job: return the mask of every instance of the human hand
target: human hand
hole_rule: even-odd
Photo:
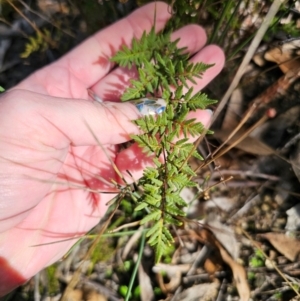
[[[125,173],[128,169],[136,180],[148,160],[135,145],[118,153],[118,144],[128,141],[131,134],[138,134],[138,128],[130,121],[140,117],[136,109],[132,104],[117,102],[133,74],[126,69],[114,67],[109,58],[125,43],[129,45],[133,37],[140,37],[145,30],[149,31],[153,23],[153,15],[156,7],[156,30],[161,30],[170,16],[165,3],[157,3],[142,7],[129,16],[96,34],[58,61],[38,71],[20,83],[17,87],[1,96],[0,107],[0,209],[0,296],[5,294],[31,277],[43,268],[61,258],[76,241],[76,239],[48,245],[34,246],[83,235],[98,223],[106,210],[106,203],[115,195],[100,192],[110,191],[114,192],[110,179],[119,180],[108,158],[114,161],[120,171]],[[189,25],[172,34],[174,39],[180,38],[179,47],[187,46],[194,62],[199,61],[214,64],[194,86],[195,91],[200,90],[220,72],[224,63],[224,54],[218,47],[213,45],[204,47],[206,39],[203,29],[195,25]],[[116,101],[107,105],[88,100],[87,88],[91,88],[104,100]],[[210,115],[207,111],[197,111],[192,115],[204,124],[208,124]]]

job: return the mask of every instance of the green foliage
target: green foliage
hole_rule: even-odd
[[[188,164],[188,158],[192,156],[202,159],[193,144],[189,142],[189,137],[197,137],[203,133],[205,127],[196,120],[187,118],[189,112],[204,108],[216,102],[201,93],[194,93],[192,88],[188,88],[190,84],[196,84],[195,79],[200,77],[211,66],[203,63],[193,63],[189,62],[189,56],[184,48],[177,48],[178,40],[170,41],[170,33],[156,33],[153,27],[149,33],[144,33],[140,40],[133,39],[131,47],[124,46],[111,60],[123,67],[131,68],[135,66],[138,71],[139,78],[131,81],[131,85],[122,96],[123,101],[136,99],[142,97],[163,97],[167,104],[166,109],[162,114],[155,116],[146,116],[135,121],[143,133],[139,135],[133,135],[132,139],[136,141],[146,154],[154,156],[154,167],[148,167],[144,170],[143,177],[138,181],[139,195],[135,201],[135,212],[143,211],[146,213],[140,224],[152,224],[146,235],[148,239],[148,243],[155,248],[157,262],[166,253],[173,239],[168,225],[180,225],[185,214],[183,208],[187,205],[180,195],[181,190],[185,187],[197,186],[191,179],[195,174]]]
[[[119,292],[122,297],[125,297],[127,294],[128,290],[128,286],[124,285],[121,285],[119,289]]]
[[[124,266],[123,267],[124,271],[129,271],[131,269],[132,265],[132,261],[128,260],[124,262]]]
[[[274,299],[279,301],[282,300],[283,295],[282,292],[276,292],[273,296]]]
[[[195,23],[197,23],[197,14],[199,10],[200,4],[204,1],[202,0],[170,0],[172,1],[168,1],[170,6],[170,12],[171,10],[174,16],[170,20],[167,25],[167,29],[175,30],[176,29],[188,24]]]
[[[253,272],[251,271],[247,273],[247,277],[249,281],[254,281],[256,278],[256,274]]]
[[[48,290],[50,295],[58,292],[60,287],[59,282],[57,278],[56,272],[57,268],[57,266],[56,265],[52,265],[48,267],[47,266],[46,271],[48,279]]]
[[[163,260],[164,263],[171,264],[173,255],[175,250],[175,246],[173,245],[172,245],[168,247],[165,252]]]
[[[254,255],[250,258],[249,266],[252,267],[256,268],[259,267],[263,267],[265,264],[265,259],[263,254],[260,250],[256,250]]]
[[[157,287],[154,287],[154,293],[156,296],[162,294],[162,292],[161,288]]]
[[[136,286],[134,290],[133,295],[136,299],[140,299],[141,293],[141,287],[140,286]]]
[[[131,47],[123,46],[121,51],[117,52],[111,61],[118,63],[120,66],[130,68],[134,65],[138,67],[139,79],[131,81],[131,87],[123,94],[122,99],[124,101],[143,97],[149,93],[155,95],[160,88],[170,95],[170,83],[176,87],[187,86],[188,81],[195,83],[194,77],[199,78],[204,71],[211,66],[201,63],[194,64],[189,61],[189,56],[183,51],[186,49],[177,47],[178,40],[170,42],[170,34],[156,34],[153,27],[149,34],[144,33],[140,40],[133,39]]]
[[[27,58],[34,52],[39,51],[43,52],[47,50],[49,46],[47,40],[46,42],[45,37],[50,37],[50,33],[49,31],[45,29],[41,34],[41,32],[37,32],[35,36],[33,36],[29,37],[29,41],[28,42],[25,46],[25,48],[24,52],[20,54],[20,57],[23,58]]]
[[[90,259],[91,261],[91,263],[89,267],[89,273],[91,273],[96,263],[106,261],[110,259],[114,253],[115,250],[113,246],[112,247],[110,241],[108,238],[104,237],[102,237],[98,243],[97,246],[92,254]]]
[[[292,21],[287,24],[283,24],[282,26],[283,30],[288,36],[295,37],[299,36],[299,29],[298,29],[295,21]]]

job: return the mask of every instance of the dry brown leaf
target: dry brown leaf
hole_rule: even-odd
[[[190,264],[186,264],[174,265],[160,263],[156,265],[152,269],[154,273],[157,273],[157,276],[160,287],[164,293],[174,292],[178,287],[181,283],[182,275],[183,274],[187,273],[191,266]],[[170,280],[168,283],[164,283],[164,281],[161,272],[165,272]]]
[[[241,301],[248,301],[250,298],[250,290],[247,279],[247,275],[245,270],[243,266],[238,263],[232,258],[221,244],[216,238],[211,231],[210,231],[206,229],[203,229],[197,232],[198,236],[201,237],[202,241],[206,241],[207,242],[219,250],[221,256],[224,262],[231,268],[236,285],[240,298]]]
[[[100,294],[95,291],[91,291],[87,294],[86,295],[84,299],[86,301],[107,301],[107,298],[101,294]]]
[[[142,263],[140,263],[138,269],[138,276],[141,294],[140,297],[141,301],[145,301],[154,300],[154,293],[153,289],[149,275],[145,271]]]
[[[218,272],[224,270],[224,265],[222,259],[218,254],[213,254],[215,255],[210,255],[205,261],[203,266],[205,271],[210,275],[213,275]]]
[[[69,14],[70,13],[70,9],[65,3],[61,2],[53,1],[49,1],[39,0],[37,4],[40,9],[45,15],[50,16],[57,13]]]
[[[175,301],[189,301],[194,300],[203,301],[214,300],[217,296],[220,284],[217,280],[211,283],[205,283],[196,285],[185,290],[181,293],[175,298]]]
[[[233,259],[237,260],[239,253],[239,246],[235,236],[235,234],[232,228],[219,221],[216,216],[212,215],[208,215],[206,223],[209,227],[215,236],[217,240],[221,243]]]
[[[81,301],[83,298],[83,291],[79,289],[73,289],[75,290],[68,291],[68,293],[66,297],[68,301]]]
[[[274,154],[274,150],[264,143],[254,137],[248,136],[238,143],[235,147],[248,153],[256,155],[269,155]],[[230,135],[230,131],[224,130],[220,130],[222,131],[216,131],[214,135],[214,137],[220,139],[221,141],[225,141],[228,137]],[[240,130],[228,143],[229,145],[233,143],[242,137],[243,133],[243,130]]]
[[[141,236],[142,235],[142,231],[143,227],[141,227],[140,226],[139,231],[137,231],[130,237],[125,246],[122,252],[122,259],[125,260],[130,252],[134,247],[137,242]]]
[[[300,252],[300,241],[296,239],[289,237],[284,234],[278,233],[267,233],[265,234],[261,234],[260,237],[262,237],[266,239],[282,254],[288,259],[291,261],[295,261],[297,259],[298,255]]]
[[[228,103],[227,106],[224,118],[222,124],[222,130],[231,130],[235,128],[238,124],[240,119],[239,116],[241,115],[242,111],[243,101],[244,99],[242,89],[238,88],[234,90]]]
[[[273,48],[266,52],[264,56],[266,60],[277,63],[284,74],[291,70],[295,69],[300,68],[300,60],[295,58],[297,55],[296,51],[299,49],[300,44],[300,40],[295,40],[288,43],[285,43],[281,45],[279,45]]]
[[[244,267],[232,259],[232,258],[222,246],[220,244],[219,249],[220,253],[225,263],[231,268],[236,285],[240,298],[241,301],[248,301],[250,298],[250,290],[247,279],[247,274]]]

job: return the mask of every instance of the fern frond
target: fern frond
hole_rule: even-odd
[[[173,238],[170,232],[164,225],[164,223],[162,219],[156,223],[153,227],[155,227],[155,231],[148,231],[147,236],[149,239],[148,241],[149,245],[154,246],[156,252],[155,253],[155,258],[156,262],[159,262],[164,253],[167,251],[167,247],[172,243],[173,243]]]
[[[205,109],[208,106],[216,103],[218,101],[209,99],[206,94],[198,93],[196,94],[188,100],[187,105],[191,110],[201,109]]]
[[[193,187],[197,184],[191,179],[196,175],[187,162],[190,155],[198,159],[203,159],[189,140],[190,137],[196,137],[203,133],[205,127],[195,119],[186,119],[191,110],[202,109],[216,102],[201,93],[193,93],[193,89],[188,87],[190,83],[196,83],[196,79],[201,77],[206,70],[212,66],[207,64],[190,62],[188,53],[185,48],[178,48],[178,40],[170,41],[170,33],[155,33],[154,28],[148,33],[144,33],[140,40],[133,39],[131,47],[125,46],[116,54],[112,61],[123,67],[131,68],[134,66],[138,71],[138,79],[131,80],[131,85],[122,96],[122,100],[144,101],[144,99],[138,100],[140,98],[163,97],[166,103],[166,110],[158,116],[146,116],[134,121],[142,133],[131,137],[139,145],[146,154],[153,157],[153,167],[146,167],[141,178],[138,182],[138,195],[135,199],[136,206],[135,210],[147,212],[140,224],[152,224],[147,234],[149,244],[156,249],[156,258],[158,262],[174,239],[168,229],[169,225],[181,225],[181,217],[185,216],[183,208],[187,205],[180,195],[181,190],[185,187]],[[173,87],[174,91],[169,88]]]
[[[157,210],[153,210],[153,212],[147,215],[141,220],[140,224],[142,225],[150,221],[159,221],[157,220],[161,219],[162,213],[160,210],[156,209]]]

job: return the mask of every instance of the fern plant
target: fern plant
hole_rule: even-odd
[[[203,133],[205,127],[194,119],[187,119],[188,113],[198,109],[203,109],[216,102],[200,92],[193,95],[193,89],[188,87],[189,82],[195,83],[195,78],[199,77],[211,66],[203,63],[191,63],[185,48],[177,48],[178,40],[171,42],[170,33],[155,33],[154,27],[148,34],[144,33],[140,40],[133,39],[131,47],[124,46],[111,60],[126,68],[136,67],[140,77],[136,80],[131,80],[131,85],[122,96],[123,101],[146,97],[162,97],[166,103],[166,109],[161,115],[149,115],[134,121],[142,131],[142,135],[133,135],[132,137],[147,155],[153,155],[153,167],[147,167],[144,171],[142,178],[138,181],[138,196],[135,200],[136,204],[135,211],[146,210],[146,214],[140,224],[151,223],[152,227],[147,231],[148,243],[156,249],[156,260],[158,262],[173,239],[169,229],[169,225],[180,225],[182,219],[185,215],[183,208],[187,205],[180,195],[181,190],[185,187],[192,187],[196,185],[192,179],[195,174],[189,165],[188,158],[193,156],[201,160],[202,158],[192,143],[189,142],[189,137],[196,137]]]

